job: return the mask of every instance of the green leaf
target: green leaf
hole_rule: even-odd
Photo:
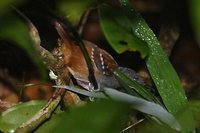
[[[53,116],[50,120],[43,124],[36,132],[37,133],[41,133],[45,132],[52,133],[67,133],[65,132],[74,133],[119,133],[122,128],[122,124],[126,117],[128,112],[129,112],[129,108],[124,104],[117,102],[106,100],[99,100],[88,104],[82,107],[78,107],[74,108],[68,112],[66,112],[54,115]]]
[[[71,23],[72,22],[74,24],[78,24],[79,20],[80,22],[81,17],[86,10],[94,5],[95,1],[93,0],[66,0],[68,1],[61,2],[61,5],[60,3],[59,8],[61,11],[62,12],[66,15],[67,15],[67,16]]]
[[[100,23],[105,36],[112,47],[119,53],[121,53],[128,50],[131,51],[138,51],[140,52],[142,57],[144,58],[148,53],[148,48],[146,43],[133,34],[131,26],[136,22],[126,16],[125,11],[124,13],[121,9],[120,11],[120,7],[116,8],[112,7],[108,5],[99,5],[98,7],[100,18]]]
[[[126,103],[127,104],[131,105],[132,108],[143,113],[156,117],[164,123],[168,125],[172,128],[178,130],[180,130],[180,126],[179,124],[173,116],[169,113],[161,106],[158,104],[144,100],[144,99],[129,95],[113,89],[109,88],[102,88],[103,90],[103,92],[91,92],[84,90],[79,89],[71,86],[58,85],[56,86],[52,86],[58,88],[63,88],[83,95],[92,97],[97,98],[108,98],[108,97],[114,100]]]
[[[14,106],[7,110],[2,113],[0,117],[0,131],[7,132],[12,132],[19,126],[24,122],[25,122],[31,118],[31,117],[37,113],[37,111],[43,107],[41,106],[44,106],[46,102],[44,101],[30,101],[30,102],[19,104],[15,106]]]
[[[33,55],[33,48],[34,50],[32,43],[32,42],[29,36],[28,31],[24,24],[18,19],[15,16],[11,15],[13,16],[8,16],[7,19],[4,17],[1,19],[4,20],[0,22],[1,26],[0,31],[0,37],[3,39],[8,39],[8,40],[16,42],[16,43],[26,51],[28,51],[28,54],[29,52],[32,57]]]
[[[125,29],[118,32],[120,36],[132,32],[132,36],[135,38],[139,38],[147,43],[149,48],[149,52],[146,61],[147,66],[152,77],[154,81],[166,108],[178,119],[180,123],[183,128],[183,132],[187,132],[194,129],[194,123],[191,111],[189,110],[188,105],[187,99],[185,95],[179,79],[174,69],[169,61],[167,57],[161,48],[157,39],[152,31],[146,23],[138,13],[129,5],[128,0],[119,0],[122,6],[122,10],[118,9],[118,14],[113,14],[113,16],[117,16],[118,20],[113,20],[111,16],[110,17],[105,17],[109,24],[109,27],[105,28],[104,24],[103,24],[105,20],[101,19],[102,27],[105,35],[112,46],[117,44],[115,42],[109,41],[111,37],[118,39],[120,37],[115,35],[116,31],[118,30],[121,25]],[[116,9],[107,6],[100,6],[100,14],[101,18],[110,14],[116,10]],[[132,23],[123,24],[124,18],[130,19]],[[115,26],[115,29],[110,32],[109,29]],[[102,14],[102,10],[106,10],[106,13]],[[138,45],[142,45],[143,43],[138,42],[137,41]],[[125,17],[121,17],[119,14],[123,15]]]
[[[193,118],[192,113],[189,108],[187,98],[181,85],[181,83],[174,69],[166,55],[163,51],[155,35],[151,29],[148,26],[145,21],[129,4],[128,0],[119,0],[121,5],[123,8],[123,12],[126,12],[126,15],[134,21],[136,23],[133,23],[131,28],[135,36],[136,36],[147,43],[149,48],[149,54],[146,60],[146,63],[149,71],[153,79],[164,104],[168,110],[170,112],[177,118],[180,123],[182,127],[182,132],[188,132],[194,130],[194,122]]]
[[[137,126],[137,131],[135,132],[144,133],[177,133],[177,131],[171,129],[171,128],[164,126],[162,126],[152,121],[146,121],[141,124]]]
[[[116,90],[108,88],[104,88],[105,93],[111,98],[114,100],[118,100],[127,103],[128,103],[133,106],[131,107],[141,112],[148,114],[157,118],[168,125],[172,128],[178,130],[178,131],[182,129],[181,128],[179,124],[173,116],[174,115],[172,115],[166,111],[163,107],[158,104],[156,104],[152,102],[147,101],[143,99],[129,95],[125,93],[120,92]]]
[[[31,39],[29,35],[29,32],[27,26],[18,18],[14,15],[10,13],[8,13],[0,18],[1,19],[0,24],[1,25],[0,30],[0,38],[6,40],[14,42],[14,44],[18,45],[21,48],[30,56],[33,61],[38,67],[43,78],[45,78],[46,73],[42,63],[40,59],[37,55],[37,54],[33,45],[33,41]]]
[[[150,101],[154,101],[153,102],[161,104],[159,100],[149,91],[146,90],[148,89],[138,83],[137,81],[132,80],[121,72],[119,71],[121,70],[115,69],[113,73],[118,80],[121,84],[127,91],[129,94],[134,95],[145,98],[146,99]]]
[[[189,1],[190,3],[190,9],[191,17],[193,24],[194,25],[192,25],[196,34],[196,39],[197,39],[199,43],[198,43],[200,47],[200,7],[199,9],[200,1],[198,0],[191,0]]]

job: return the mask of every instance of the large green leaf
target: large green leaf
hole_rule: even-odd
[[[168,58],[162,49],[155,35],[151,29],[150,29],[145,21],[129,4],[128,0],[119,0],[122,6],[124,11],[128,16],[134,20],[137,20],[137,23],[134,24],[132,28],[134,34],[142,40],[143,40],[148,44],[149,50],[149,55],[146,60],[146,63],[149,71],[152,77],[164,104],[169,111],[170,112],[177,118],[181,125],[183,130],[182,132],[188,132],[194,130],[194,122],[192,114],[188,106],[188,101],[183,88],[176,72],[170,62]]]
[[[2,17],[0,22],[1,26],[0,31],[0,37],[3,39],[8,39],[8,40],[16,42],[19,46],[23,48],[24,50],[29,51],[32,56],[33,52],[33,47],[32,42],[30,38],[28,33],[28,29],[26,28],[25,24],[24,24],[17,18],[14,15],[8,14],[6,16]]]
[[[7,132],[5,133],[12,132],[19,126],[24,122],[26,122],[28,120],[39,111],[46,102],[42,101],[31,101],[29,102],[17,105],[7,110],[1,114],[0,119],[0,131]]]
[[[129,4],[128,0],[119,0],[122,7],[121,9],[119,8],[118,10],[121,10],[117,13],[123,12],[126,18],[131,20],[131,24],[127,23],[126,25],[128,25],[129,31],[132,31],[132,35],[135,39],[137,37],[144,41],[148,44],[149,50],[148,55],[146,59],[146,63],[149,71],[153,79],[164,104],[168,110],[170,112],[177,118],[181,125],[183,130],[182,132],[186,132],[191,131],[194,129],[194,122],[193,118],[192,113],[188,107],[188,102],[183,89],[181,85],[181,83],[173,67],[168,59],[166,55],[163,51],[155,35],[151,29],[148,26],[145,21]],[[110,18],[106,21],[110,21],[109,28],[107,28],[106,29],[102,23],[102,27],[102,28],[108,40],[115,37],[118,38],[118,36],[115,36],[114,32],[112,32],[108,29],[111,28],[118,28],[120,23],[116,24],[115,19]],[[100,8],[100,16],[103,9],[105,13],[105,15],[113,12],[113,8]],[[128,32],[124,30],[123,29],[120,33],[121,37],[122,36]],[[117,45],[111,41],[108,41],[113,45]],[[104,20],[103,17],[102,17],[101,18],[101,24]],[[122,21],[121,24],[124,20],[125,19],[121,19],[117,21]],[[115,15],[117,14],[113,14],[113,16]],[[143,45],[143,42],[142,44],[139,45]],[[141,42],[136,42],[139,43]],[[139,51],[142,52],[144,51]]]
[[[125,102],[131,104],[133,108],[137,110],[153,116],[157,118],[172,128],[178,130],[178,131],[182,129],[181,128],[179,124],[173,116],[169,113],[161,106],[157,104],[147,101],[143,99],[132,96],[125,93],[120,92],[116,90],[108,88],[104,88],[105,93],[110,97],[115,100],[117,100]]]
[[[70,86],[66,86],[60,85],[58,86],[54,86],[52,87],[60,88],[64,88],[71,91],[87,96],[97,98],[108,98],[108,97],[114,100],[126,103],[127,104],[131,105],[131,108],[149,115],[159,119],[162,122],[174,129],[179,130],[180,130],[180,126],[179,124],[173,116],[169,113],[161,106],[152,102],[147,101],[141,98],[136,97],[110,88],[102,88],[103,92],[91,92],[77,88]]]
[[[73,109],[68,112],[61,113],[53,116],[50,120],[43,124],[36,132],[37,133],[42,133],[46,132],[51,133],[67,133],[65,132],[74,133],[119,133],[122,128],[122,124],[126,117],[129,110],[125,104],[107,100],[99,100],[101,101],[96,101],[88,104],[82,107],[77,107]]]
[[[144,41],[140,40],[138,37],[133,34],[131,26],[136,22],[131,19],[128,18],[124,12],[119,9],[106,5],[101,5],[97,8],[99,9],[100,20],[101,26],[104,32],[104,34],[111,45],[118,53],[121,53],[128,50],[131,51],[139,51],[141,54],[143,58],[148,54],[148,50],[147,46]]]
[[[171,129],[171,128],[164,126],[162,126],[152,121],[146,121],[141,124],[137,126],[137,128],[136,132],[143,133],[177,133],[177,131]]]

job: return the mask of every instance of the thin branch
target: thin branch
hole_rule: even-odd
[[[36,28],[29,18],[27,17],[20,11],[17,8],[13,7],[12,7],[16,12],[22,19],[23,21],[24,19],[25,23],[27,23],[29,29],[29,33],[31,37],[32,41],[33,39],[35,50],[36,48],[36,52],[40,55],[41,59],[45,62],[45,65],[46,63],[48,67],[49,64],[55,64],[57,61],[55,57],[47,50],[41,46],[41,42],[38,30]]]
[[[30,31],[30,35],[31,37],[34,42],[34,46],[37,52],[41,58],[47,66],[51,66],[55,64],[58,60],[51,54],[53,53],[51,53],[40,45],[41,44],[41,40],[40,39],[39,34],[36,28],[30,21],[29,19],[28,23],[29,31]]]
[[[32,131],[37,127],[43,122],[51,117],[51,115],[54,111],[60,102],[62,98],[60,94],[61,94],[65,93],[63,91],[65,90],[61,89],[57,89],[59,90],[55,92],[57,93],[54,93],[53,99],[52,97],[45,106],[34,116],[25,123],[23,123],[20,127],[16,129],[15,133],[28,133]],[[57,95],[55,94],[58,93]]]
[[[121,133],[123,133],[129,130],[140,123],[144,121],[146,119],[140,119],[140,120],[135,123],[134,123],[131,125],[122,130]]]
[[[81,36],[85,27],[85,26],[87,23],[89,15],[91,12],[93,8],[91,8],[87,10],[86,11],[82,17],[78,26],[78,32],[80,36]]]

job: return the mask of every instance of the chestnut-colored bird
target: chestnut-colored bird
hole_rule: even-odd
[[[57,18],[52,17],[54,18],[47,17],[47,20],[49,20],[54,23],[53,24],[59,35],[61,39],[61,49],[63,56],[64,64],[67,68],[78,84],[79,85],[86,89],[90,91],[98,90],[104,87],[108,87],[118,89],[121,87],[119,82],[118,81],[114,76],[112,73],[113,70],[117,68],[123,73],[127,76],[133,80],[137,81],[140,84],[145,86],[145,84],[143,80],[137,74],[134,70],[127,68],[118,66],[118,65],[111,55],[104,50],[99,48],[98,46],[88,41],[83,41],[86,49],[92,62],[93,70],[95,79],[97,83],[97,88],[95,88],[96,86],[88,79],[89,75],[88,65],[87,64],[82,52],[80,48],[73,39],[74,36],[65,24]],[[15,9],[16,12],[25,19],[29,26],[30,32],[30,34],[35,43],[40,45],[40,39],[39,34],[37,29],[31,21],[22,13],[19,10]],[[50,78],[56,79],[57,76],[51,71],[49,75],[53,77]]]
[[[95,89],[99,89],[103,87],[119,88],[120,86],[119,82],[117,80],[114,76],[111,71],[117,68],[119,69],[125,74],[134,80],[138,81],[139,83],[144,85],[144,83],[142,79],[136,74],[136,72],[128,68],[120,67],[118,65],[111,55],[105,51],[106,50],[101,49],[94,44],[88,41],[84,41],[84,44],[91,60],[92,62],[94,73],[95,78],[98,86],[98,88],[94,88],[94,85],[90,81],[88,78],[89,74],[88,67],[86,61],[80,48],[69,36],[69,32],[68,34],[66,30],[65,32],[64,24],[62,22],[55,20],[54,23],[56,29],[62,40],[62,49],[64,56],[64,61],[69,71],[73,76],[76,80],[79,85],[86,89],[90,91],[92,91]]]

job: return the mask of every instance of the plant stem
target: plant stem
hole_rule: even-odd
[[[29,120],[21,125],[20,127],[16,129],[15,133],[27,133],[32,131],[37,127],[43,122],[51,117],[51,115],[56,108],[60,102],[62,98],[62,95],[59,95],[65,93],[65,90],[61,89],[57,89],[54,94],[54,95],[42,109],[34,116]]]

